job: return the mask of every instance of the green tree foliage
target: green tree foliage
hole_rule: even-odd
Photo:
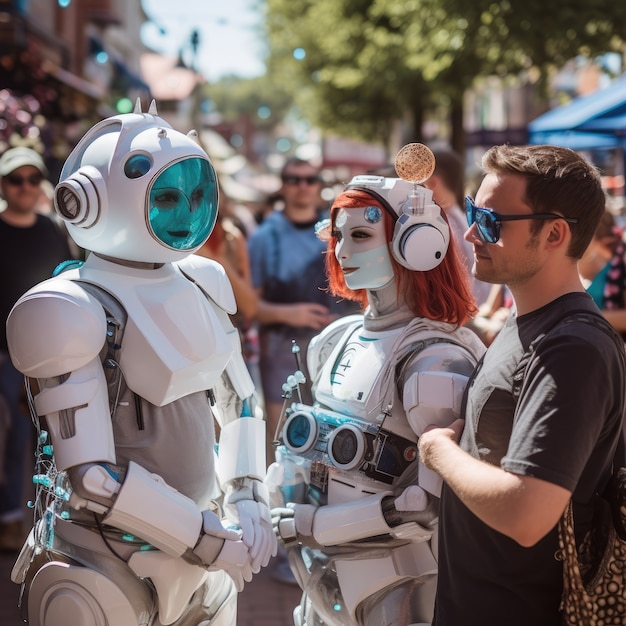
[[[274,84],[263,77],[248,79],[243,79],[232,76],[223,78],[218,82],[205,86],[205,96],[214,103],[215,107],[227,121],[234,121],[245,115],[255,120],[255,124],[259,129],[270,130],[282,122],[293,105],[293,96],[286,88]],[[263,115],[259,116],[259,111],[263,111]]]
[[[452,128],[452,144],[463,150],[462,110],[463,94],[478,77],[494,75],[536,81],[540,87],[546,84],[545,78],[571,58],[581,54],[591,58],[608,51],[623,51],[626,13],[620,3],[611,0],[439,0],[267,0],[266,21],[270,50],[268,65],[272,81],[291,91],[302,112],[315,124],[328,131],[382,143],[387,146],[394,123],[401,119],[411,125],[410,140],[419,140],[424,113],[443,107],[447,110]],[[300,61],[294,58],[294,50],[303,50],[306,54]]]

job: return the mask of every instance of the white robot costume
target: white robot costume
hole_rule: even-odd
[[[375,256],[379,261],[385,256],[379,247],[368,252],[351,256],[349,272],[335,249],[336,258],[344,270],[346,284],[352,289],[366,288],[370,305],[363,316],[352,316],[335,321],[313,340],[306,358],[313,383],[313,407],[294,401],[287,410],[277,442],[277,461],[269,468],[266,481],[272,495],[274,528],[288,550],[290,565],[304,593],[301,604],[293,611],[296,626],[356,626],[429,624],[432,618],[437,572],[436,535],[441,479],[418,462],[417,440],[428,424],[448,425],[459,416],[463,390],[485,347],[469,329],[417,317],[398,301],[396,284],[390,263],[382,262],[366,276],[362,271]],[[406,268],[430,270],[444,258],[448,244],[448,229],[429,191],[401,179],[361,176],[353,179],[347,189],[366,190],[414,232],[397,223],[392,242],[383,243],[396,260]],[[380,221],[378,206],[359,210],[367,222]],[[402,220],[407,201],[427,209]],[[335,228],[347,223],[341,235],[348,239],[352,218],[338,215]],[[402,238],[409,254],[402,254]],[[345,214],[355,214],[359,209],[348,209]]]
[[[276,546],[263,479],[265,474],[265,423],[254,415],[254,387],[241,356],[238,333],[227,317],[236,307],[232,289],[220,264],[192,254],[205,242],[215,224],[217,209],[217,180],[209,158],[193,138],[176,131],[157,114],[155,103],[143,114],[138,101],[134,112],[105,119],[88,131],[65,162],[55,193],[55,208],[76,243],[91,253],[83,265],[66,269],[28,291],[14,306],[7,323],[9,350],[15,366],[38,386],[31,405],[36,426],[42,419],[47,430],[40,429],[35,524],[13,570],[12,579],[27,591],[29,623],[34,626],[82,626],[235,625],[237,592],[275,554]],[[218,447],[215,443],[214,417],[222,427]]]

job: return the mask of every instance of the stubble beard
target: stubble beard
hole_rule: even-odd
[[[538,238],[534,237],[527,242],[526,249],[528,253],[523,262],[505,263],[496,268],[492,264],[481,272],[477,264],[474,265],[474,274],[477,279],[492,284],[505,284],[510,287],[520,286],[525,284],[535,276],[540,271],[541,267],[537,261],[534,252],[538,247],[539,243]]]

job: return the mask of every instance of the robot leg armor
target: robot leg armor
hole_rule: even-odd
[[[44,565],[34,577],[30,587],[28,604],[29,622],[32,626],[66,626],[69,619],[73,626],[106,626],[111,623],[120,626],[148,626],[151,618],[150,606],[142,606],[143,602],[133,603],[127,596],[113,581],[102,574],[87,568],[56,561],[52,561]]]

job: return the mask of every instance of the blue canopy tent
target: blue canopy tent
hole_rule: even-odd
[[[623,75],[620,79],[604,89],[576,98],[569,103],[545,113],[528,124],[529,143],[534,144],[545,143],[564,146],[577,150],[599,150],[626,147],[626,75]]]

